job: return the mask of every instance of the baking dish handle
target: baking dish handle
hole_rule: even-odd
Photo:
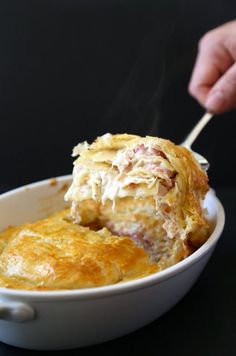
[[[30,305],[26,303],[20,302],[2,302],[1,300],[0,305],[0,320],[4,320],[22,323],[32,321],[35,317],[35,312],[34,308]]]

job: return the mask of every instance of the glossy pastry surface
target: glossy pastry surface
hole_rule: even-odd
[[[100,286],[143,277],[158,270],[158,266],[150,262],[147,254],[143,249],[136,246],[134,242],[127,237],[120,237],[114,236],[105,228],[96,232],[86,227],[74,224],[68,219],[69,211],[65,210],[57,213],[45,219],[18,227],[9,228],[0,234],[1,249],[0,262],[0,287],[20,289],[39,290],[76,289],[82,288]]]
[[[209,235],[209,225],[202,204],[208,188],[208,178],[190,151],[167,140],[155,137],[142,137],[125,134],[114,135],[105,134],[90,145],[85,142],[75,147],[74,156],[79,155],[74,164],[73,181],[65,196],[66,201],[71,202],[71,209],[59,212],[45,219],[17,227],[10,228],[0,234],[0,287],[35,290],[75,289],[108,285],[143,277],[171,266],[187,257],[205,242]]]

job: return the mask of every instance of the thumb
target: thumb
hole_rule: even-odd
[[[236,108],[236,63],[230,67],[216,83],[211,89],[208,94],[206,98],[205,105],[208,111],[215,113],[221,113],[227,111],[231,109]]]

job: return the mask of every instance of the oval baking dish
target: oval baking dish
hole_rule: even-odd
[[[222,232],[224,224],[224,209],[212,190],[207,195],[204,203],[209,215],[213,227],[211,235],[204,245],[186,259],[167,269],[144,278],[112,285],[88,289],[55,291],[28,291],[0,288],[0,341],[19,347],[42,350],[69,349],[99,343],[119,337],[135,330],[147,324],[160,316],[171,308],[184,296],[194,283],[209,259]],[[46,217],[55,211],[66,207],[63,197],[71,181],[71,176],[65,176],[54,179],[49,179],[16,189],[0,196],[0,231],[10,225],[16,225]]]

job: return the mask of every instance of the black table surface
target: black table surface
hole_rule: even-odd
[[[48,354],[71,355],[119,355],[123,354],[150,355],[162,355],[201,356],[236,355],[236,258],[236,188],[227,187],[216,189],[218,196],[222,202],[226,213],[226,225],[222,236],[211,259],[206,268],[190,292],[170,311],[162,317],[143,328],[122,338],[102,344],[86,348],[67,351],[52,351]],[[0,355],[36,355],[42,352],[19,349],[0,343]]]

